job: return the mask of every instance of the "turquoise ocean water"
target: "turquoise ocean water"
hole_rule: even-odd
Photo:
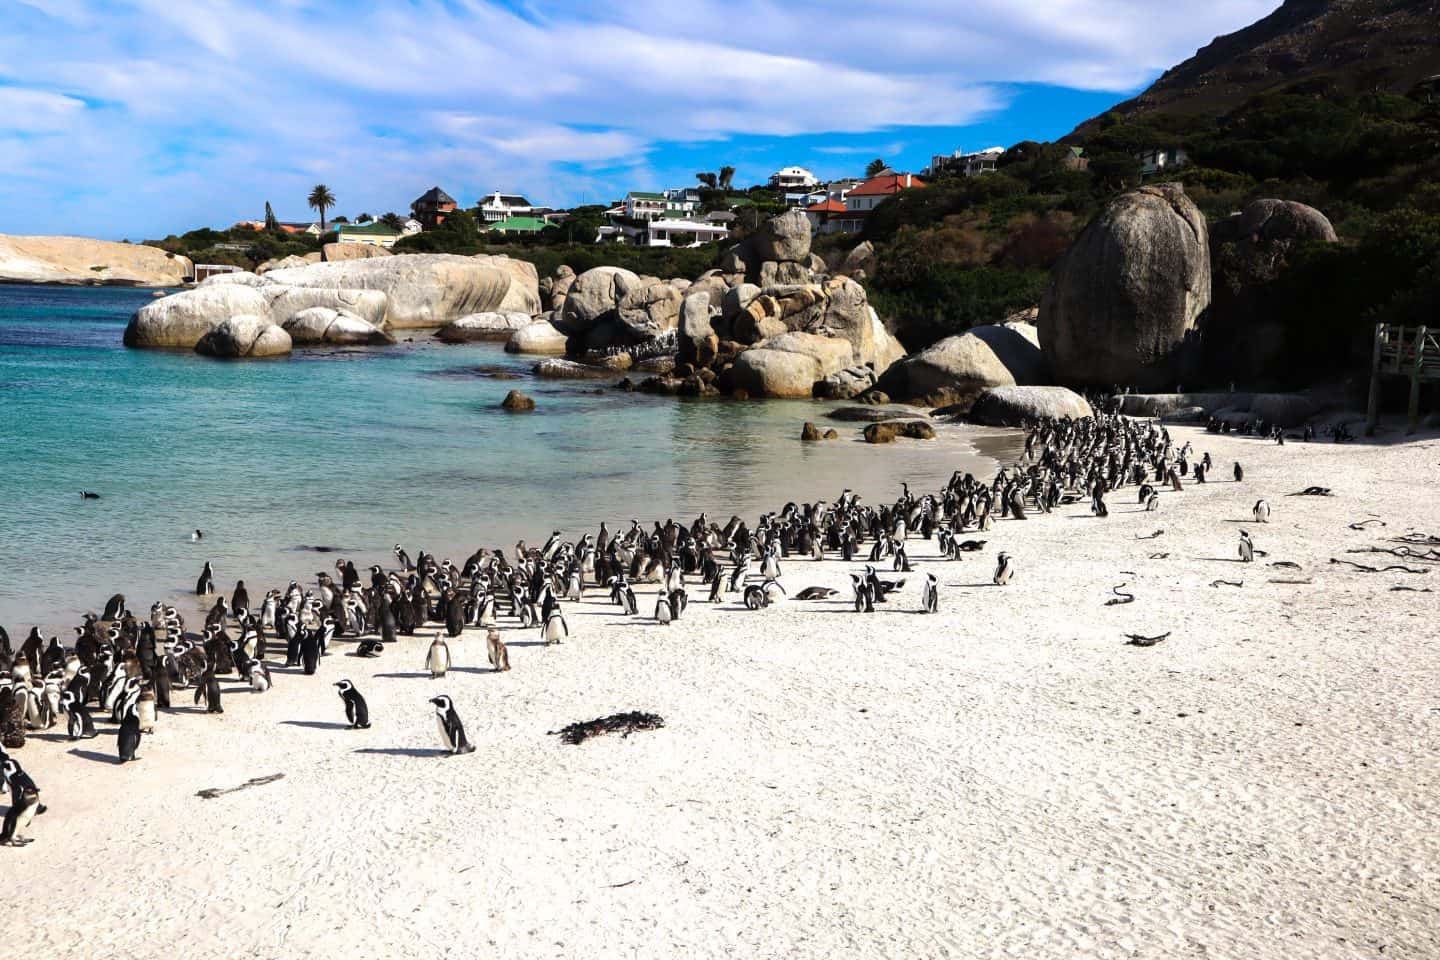
[[[152,297],[144,290],[0,286],[0,621],[18,641],[34,622],[68,634],[78,615],[121,591],[137,611],[191,589],[204,560],[213,562],[218,586],[227,592],[242,577],[253,592],[332,568],[338,554],[364,564],[388,561],[395,541],[459,560],[478,546],[511,546],[521,537],[540,542],[557,526],[573,538],[607,520],[613,529],[632,518],[692,520],[702,509],[721,520],[854,488],[872,499],[893,497],[902,478],[932,488],[958,469],[988,474],[994,462],[976,455],[963,428],[946,428],[940,441],[876,448],[854,440],[856,427],[841,423],[842,442],[800,444],[800,423],[819,419],[830,406],[798,401],[732,403],[649,397],[603,389],[609,382],[540,381],[528,374],[535,360],[505,354],[498,344],[441,346],[424,333],[391,349],[308,349],[282,361],[213,361],[187,352],[127,351],[119,340],[128,316]],[[497,405],[511,387],[535,397],[537,412],[509,415]],[[485,377],[480,369],[519,373],[519,382]],[[303,551],[315,545],[340,548],[337,555]],[[81,489],[100,493],[101,500],[81,500]]]

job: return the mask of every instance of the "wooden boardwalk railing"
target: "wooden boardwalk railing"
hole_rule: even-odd
[[[1418,422],[1420,387],[1422,381],[1440,381],[1440,331],[1425,326],[1405,327],[1381,323],[1376,325],[1366,425],[1366,436],[1373,435],[1378,417],[1380,378],[1386,375],[1404,375],[1410,379],[1410,387],[1407,422],[1407,433],[1414,433]]]

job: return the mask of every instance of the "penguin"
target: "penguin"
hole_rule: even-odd
[[[499,631],[493,628],[487,631],[487,651],[489,663],[496,672],[508,671],[510,667],[508,656],[508,650],[501,638]]]
[[[542,637],[546,645],[557,644],[569,636],[568,631],[568,626],[557,604],[545,619],[542,629]]]
[[[1246,563],[1254,562],[1254,548],[1253,543],[1247,531],[1241,529],[1240,534],[1240,542],[1238,550],[1240,561]]]
[[[460,719],[449,696],[440,695],[428,701],[435,706],[438,726],[443,744],[451,755],[474,753],[475,747],[467,739]]]
[[[67,732],[70,740],[90,739],[97,736],[93,720],[87,707],[79,699],[75,692],[67,691],[62,696],[62,707],[67,715]]]
[[[376,658],[384,651],[384,642],[371,639],[360,640],[360,642],[357,647],[356,656],[367,658]]]
[[[0,846],[21,846],[31,842],[31,838],[23,838],[20,833],[27,829],[35,816],[45,812],[45,806],[39,802],[39,791],[34,782],[13,758],[0,752],[0,776],[10,796],[10,807],[0,828]]]
[[[195,593],[198,597],[214,593],[214,584],[212,567],[209,561],[206,561],[202,571],[196,582]]]
[[[252,659],[247,664],[249,681],[255,693],[265,693],[274,685],[268,667],[263,661]]]
[[[655,620],[662,625],[668,626],[671,622],[673,618],[673,612],[669,596],[662,592],[658,595],[654,615]]]
[[[139,729],[142,734],[150,734],[154,732],[157,720],[157,712],[156,708],[157,698],[154,689],[148,685],[141,689],[136,704],[136,709],[139,725]]]
[[[454,638],[459,637],[463,631],[464,625],[464,604],[458,592],[452,591],[446,603],[445,612],[446,632],[449,637]]]
[[[1153,512],[1158,511],[1160,501],[1157,493],[1152,491],[1145,502],[1145,508],[1147,512]]]
[[[449,648],[441,634],[437,630],[428,651],[425,664],[430,673],[432,679],[443,679],[451,665],[451,657]]]
[[[102,620],[114,622],[120,620],[124,614],[126,601],[123,594],[114,594],[107,602],[101,617]]]
[[[795,599],[802,601],[807,601],[827,599],[836,595],[838,591],[830,588],[820,587],[808,587],[798,592]]]
[[[203,538],[203,533],[199,528],[193,530],[190,538],[192,542],[200,542]]]
[[[1262,498],[1257,501],[1252,511],[1255,522],[1260,523],[1268,523],[1270,512],[1270,507],[1267,501]]]
[[[137,707],[138,691],[126,699],[123,709],[121,724],[117,733],[117,750],[120,764],[139,759],[136,755],[141,738],[141,730]]]
[[[79,494],[83,500],[96,500],[100,499],[100,495],[94,492],[82,490]]]
[[[196,685],[194,699],[194,703],[198,705],[203,697],[206,701],[207,706],[206,713],[219,714],[223,713],[221,689],[213,669],[206,668]]]
[[[747,609],[754,610],[761,609],[769,605],[769,600],[764,589],[759,585],[752,584],[746,586],[743,593],[743,601]]]
[[[299,649],[302,668],[305,675],[312,675],[316,672],[321,651],[321,645],[322,631],[319,627],[311,629],[297,628],[299,632]]]
[[[364,698],[348,679],[343,679],[333,685],[339,689],[339,695],[344,703],[349,729],[368,729],[370,725],[368,706]]]
[[[932,573],[928,573],[922,588],[922,605],[924,612],[933,614],[938,612],[938,586],[936,576]]]
[[[238,580],[234,589],[230,605],[232,614],[238,617],[241,611],[248,611],[249,607],[249,596],[243,580]]]
[[[393,549],[393,551],[402,571],[409,571],[416,568],[411,564],[409,556],[399,543],[396,543]]]
[[[765,596],[767,605],[778,603],[782,597],[786,596],[785,590],[775,578],[768,578],[762,582],[761,588]]]
[[[1244,472],[1241,462],[1237,461],[1234,463],[1233,474],[1235,482],[1243,482]]]
[[[995,585],[1007,585],[1013,576],[1014,568],[1011,559],[1008,553],[1002,552],[998,555],[997,562],[997,566],[994,572],[993,581]]]

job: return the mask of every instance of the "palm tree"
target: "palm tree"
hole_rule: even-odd
[[[695,173],[696,178],[705,186],[710,189],[716,189],[717,185],[717,174],[708,172]]]
[[[317,210],[320,216],[320,223],[322,235],[326,230],[326,210],[336,205],[336,198],[326,185],[320,184],[314,187],[308,196],[308,204],[310,208]]]
[[[734,166],[725,165],[720,168],[718,180],[718,189],[728,192],[732,189],[732,183],[735,170]]]

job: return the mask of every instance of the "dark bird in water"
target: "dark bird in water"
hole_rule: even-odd
[[[82,490],[80,493],[81,498],[89,500],[92,499],[96,500],[100,499],[100,495],[97,493]]]

